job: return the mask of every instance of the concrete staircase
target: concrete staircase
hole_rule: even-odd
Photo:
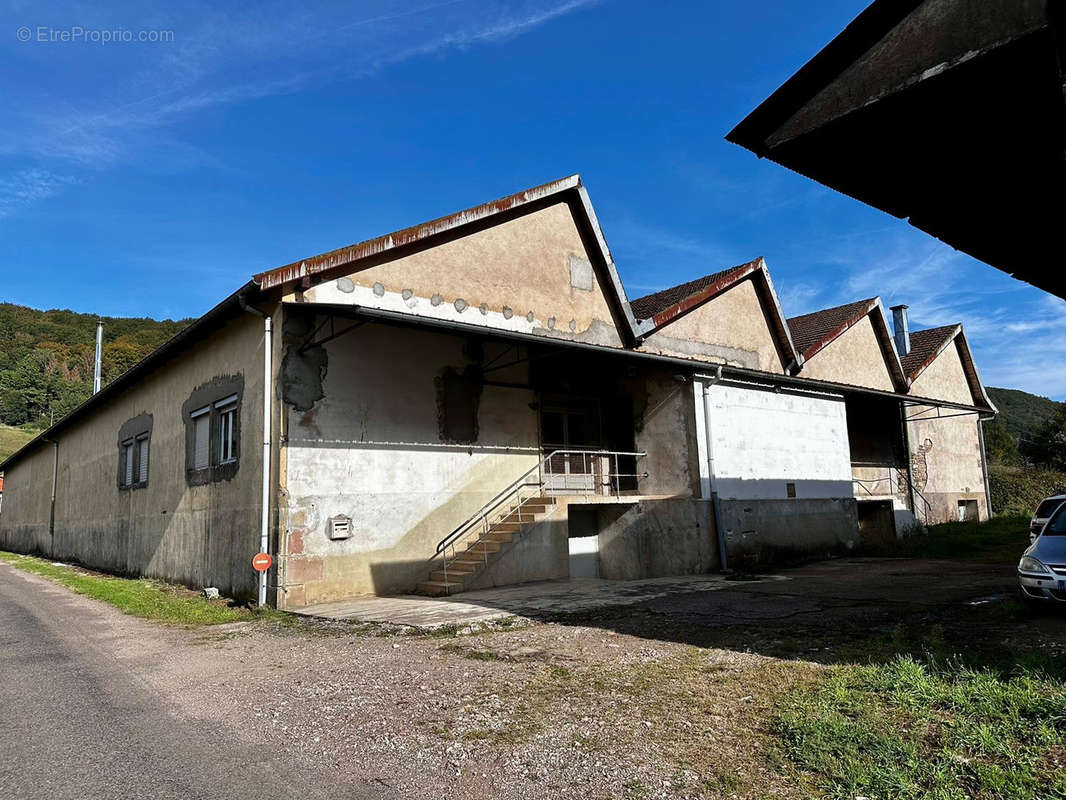
[[[464,591],[475,578],[496,560],[507,545],[523,535],[530,528],[555,511],[555,499],[550,496],[535,496],[512,504],[480,534],[473,533],[463,541],[448,549],[437,562],[429,576],[429,580],[419,583],[417,589],[419,593],[432,596],[444,596]]]

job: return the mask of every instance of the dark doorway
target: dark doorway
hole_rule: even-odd
[[[857,503],[858,521],[860,540],[863,544],[888,544],[896,540],[896,533],[892,501],[862,501]]]

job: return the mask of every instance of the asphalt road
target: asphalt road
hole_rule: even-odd
[[[375,795],[332,784],[326,777],[241,743],[233,730],[207,728],[171,713],[166,702],[103,642],[107,634],[103,624],[64,588],[51,586],[0,563],[0,797],[28,799],[178,798],[189,800],[204,798],[313,798],[370,797]]]

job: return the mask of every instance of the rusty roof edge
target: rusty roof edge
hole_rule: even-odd
[[[406,228],[274,268],[254,275],[253,280],[262,289],[267,289],[340,267],[344,267],[360,260],[429,238],[566,191],[582,187],[579,173],[569,176]]]
[[[757,260],[758,266],[766,285],[776,319],[779,335],[787,346],[787,355],[791,356],[792,363],[785,365],[785,372],[795,375],[800,372],[805,361],[805,357],[796,347],[768,268],[764,258],[760,256]]]
[[[614,299],[623,318],[628,326],[629,339],[632,344],[638,344],[645,335],[643,327],[636,319],[632,311],[627,295],[592,203],[587,189],[579,180],[576,188],[581,205],[607,271]]]
[[[753,273],[757,270],[757,262],[761,259],[757,259],[728,270],[726,274],[710,284],[693,292],[687,296],[651,316],[650,320],[643,321],[652,323],[648,333],[655,332],[695,309],[701,305],[726,291]]]
[[[957,335],[962,331],[962,326],[959,322],[954,324],[942,327],[951,331],[930,355],[913,370],[908,376],[912,384],[952,343]]]
[[[866,305],[857,310],[853,315],[831,330],[803,352],[804,357],[808,361],[848,330],[869,314],[878,298],[877,297],[855,302],[865,302]],[[803,316],[809,316],[830,311],[838,307],[830,307]]]
[[[993,402],[986,392],[983,382],[980,377],[976,363],[973,357],[964,331],[960,323],[958,332],[955,338],[956,343],[964,360],[969,366],[968,374],[972,373],[973,384],[971,387],[971,392],[975,386],[979,391],[974,393],[980,395],[981,399],[986,403],[988,407],[994,414],[998,415],[998,408]]]

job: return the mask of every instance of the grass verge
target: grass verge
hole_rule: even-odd
[[[19,449],[36,435],[38,431],[30,430],[4,425],[0,425],[0,460],[4,459]]]
[[[793,688],[771,725],[779,740],[784,760],[800,770],[811,791],[833,798],[875,797],[883,800],[928,798],[932,800],[1066,798],[1066,686],[1059,677],[1046,673],[1019,670],[1012,674],[903,656],[881,665],[833,667],[812,686]]]
[[[1029,545],[1029,517],[1017,515],[1002,515],[983,522],[954,522],[930,526],[927,533],[915,533],[896,541],[881,545],[871,545],[863,548],[863,555],[965,560],[983,563],[1016,564],[1021,554]]]
[[[108,603],[128,614],[150,620],[185,625],[208,625],[264,619],[287,621],[290,616],[270,609],[256,610],[230,605],[224,600],[209,600],[186,588],[154,580],[122,578],[86,570],[73,566],[62,566],[41,558],[0,551],[0,560],[17,568],[60,584],[77,593]]]

